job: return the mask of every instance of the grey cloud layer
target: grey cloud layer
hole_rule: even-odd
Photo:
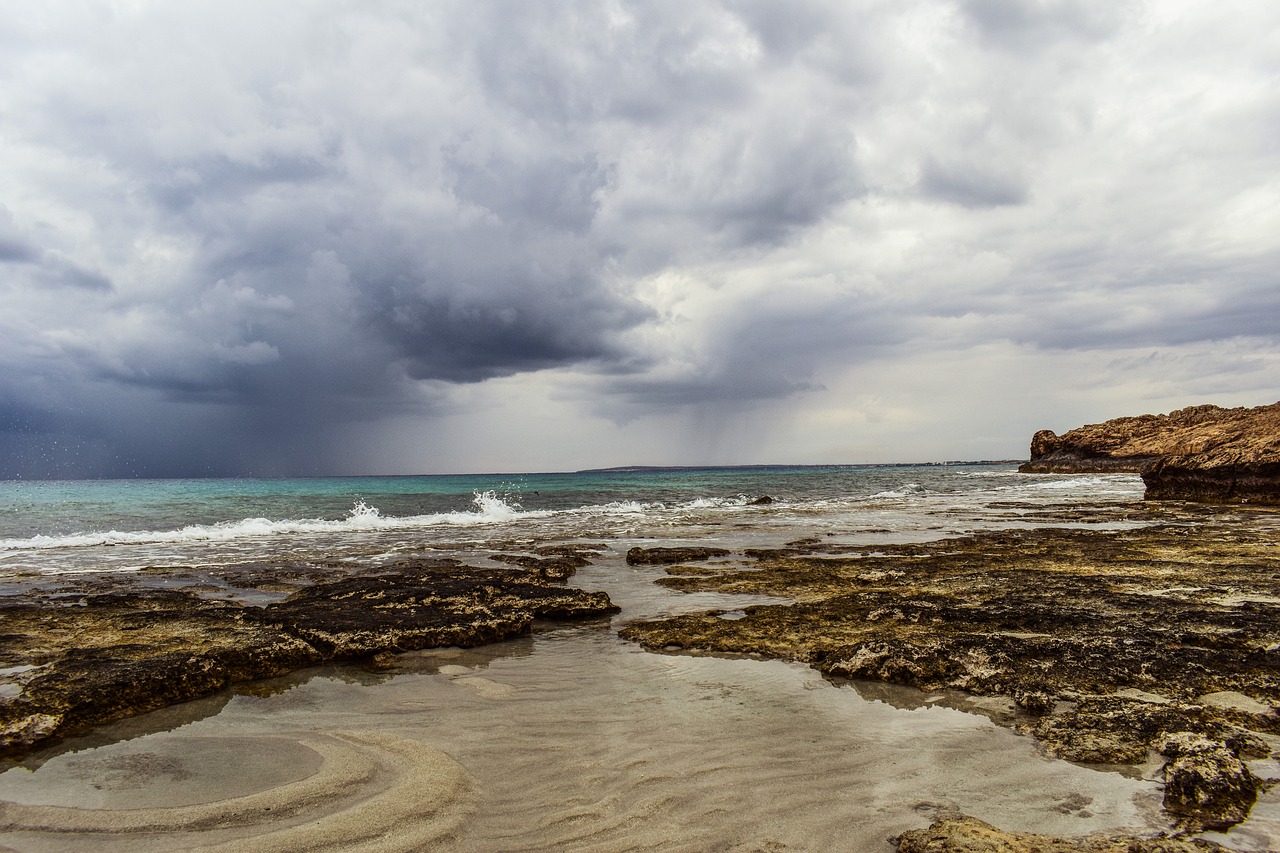
[[[1155,20],[1157,6],[1082,0],[778,4],[769,2],[352,4],[338,1],[300,6],[228,3],[56,5],[13,15],[0,28],[0,187],[0,364],[0,475],[325,471],[334,426],[447,408],[451,386],[557,370],[575,371],[592,410],[623,419],[708,401],[741,404],[814,392],[829,371],[920,346],[960,347],[994,337],[1042,348],[1172,345],[1251,337],[1275,347],[1275,248],[1214,234],[1204,211],[1226,209],[1275,171],[1280,101],[1256,88],[1264,53],[1238,49],[1240,30]],[[1167,97],[1215,123],[1193,128],[1185,146],[1167,137],[1182,108]],[[1172,53],[1191,28],[1201,36],[1191,70],[1180,71]],[[1276,26],[1277,15],[1242,7],[1234,27]],[[1203,74],[1216,75],[1232,92],[1194,102]],[[674,274],[688,284],[655,297],[655,282]],[[977,258],[994,258],[985,277],[965,272]]]

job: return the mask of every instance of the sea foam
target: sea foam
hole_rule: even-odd
[[[371,531],[386,531],[445,526],[469,527],[510,521],[524,515],[537,516],[545,513],[524,513],[518,503],[509,502],[492,490],[474,494],[472,510],[409,516],[383,516],[377,507],[358,499],[343,519],[294,519],[276,520],[260,517],[208,524],[190,525],[170,530],[119,531],[114,530],[51,536],[38,534],[28,538],[0,540],[0,557],[9,552],[123,545],[172,544],[196,542],[229,542],[246,538]]]

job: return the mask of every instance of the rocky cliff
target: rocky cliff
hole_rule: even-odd
[[[1147,499],[1174,499],[1213,502],[1280,504],[1280,403],[1260,407],[1225,409],[1212,405],[1190,407],[1167,414],[1120,418],[1073,429],[1060,436],[1046,429],[1036,433],[1031,442],[1031,460],[1018,469],[1024,473],[1137,472],[1144,478]]]

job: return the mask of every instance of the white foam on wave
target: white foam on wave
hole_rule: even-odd
[[[732,497],[716,498],[710,497],[694,498],[683,506],[689,509],[702,509],[739,508],[747,504],[754,499],[744,495],[739,495]]]
[[[870,495],[869,499],[875,500],[880,499],[892,499],[924,494],[928,491],[925,487],[917,483],[906,483],[896,489],[883,491]]]
[[[611,502],[607,504],[583,507],[581,511],[605,515],[641,515],[662,507],[663,505],[633,500]]]
[[[1084,477],[1075,477],[1064,479],[1055,479],[1029,483],[1026,488],[1046,490],[1067,490],[1079,488],[1088,488],[1103,485],[1106,481],[1096,476],[1086,476]]]
[[[0,556],[14,552],[101,546],[211,542],[228,542],[243,539],[315,534],[402,530],[444,526],[468,527],[505,522],[521,517],[537,517],[548,513],[525,513],[517,503],[508,502],[493,491],[475,493],[472,510],[411,516],[383,516],[378,508],[358,499],[343,519],[274,520],[261,517],[209,524],[191,525],[172,530],[110,531],[51,536],[39,534],[28,538],[0,540]]]

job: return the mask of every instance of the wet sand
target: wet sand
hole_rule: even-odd
[[[235,696],[218,715],[174,729],[51,759],[35,774],[17,770],[0,777],[0,797],[28,804],[0,811],[4,845],[30,851],[222,849],[250,837],[256,850],[332,849],[415,850],[435,839],[466,851],[527,850],[888,849],[888,836],[928,823],[939,806],[957,806],[1002,826],[1075,834],[1111,827],[1162,827],[1155,784],[1044,759],[1033,742],[978,716],[926,703],[910,711],[833,686],[809,670],[786,663],[651,655],[622,646],[602,632],[578,627],[490,651],[426,653],[414,663],[438,673],[396,676],[374,687],[352,682],[350,672],[321,676],[269,697]]]
[[[777,661],[653,654],[621,640],[604,622],[538,631],[533,637],[472,650],[442,649],[404,655],[394,673],[376,674],[346,666],[312,670],[119,723],[0,775],[0,843],[19,851],[230,849],[251,838],[254,850],[673,850],[890,850],[888,837],[929,823],[941,808],[955,807],[1006,828],[1074,835],[1115,828],[1155,831],[1166,827],[1155,782],[1045,758],[1034,741],[979,715],[945,707],[948,698],[878,684],[867,699],[852,686],[836,686],[805,666]],[[607,587],[629,617],[744,602],[733,596],[671,594],[652,584],[659,569],[627,567],[613,555],[582,571],[576,582],[591,588]]]

